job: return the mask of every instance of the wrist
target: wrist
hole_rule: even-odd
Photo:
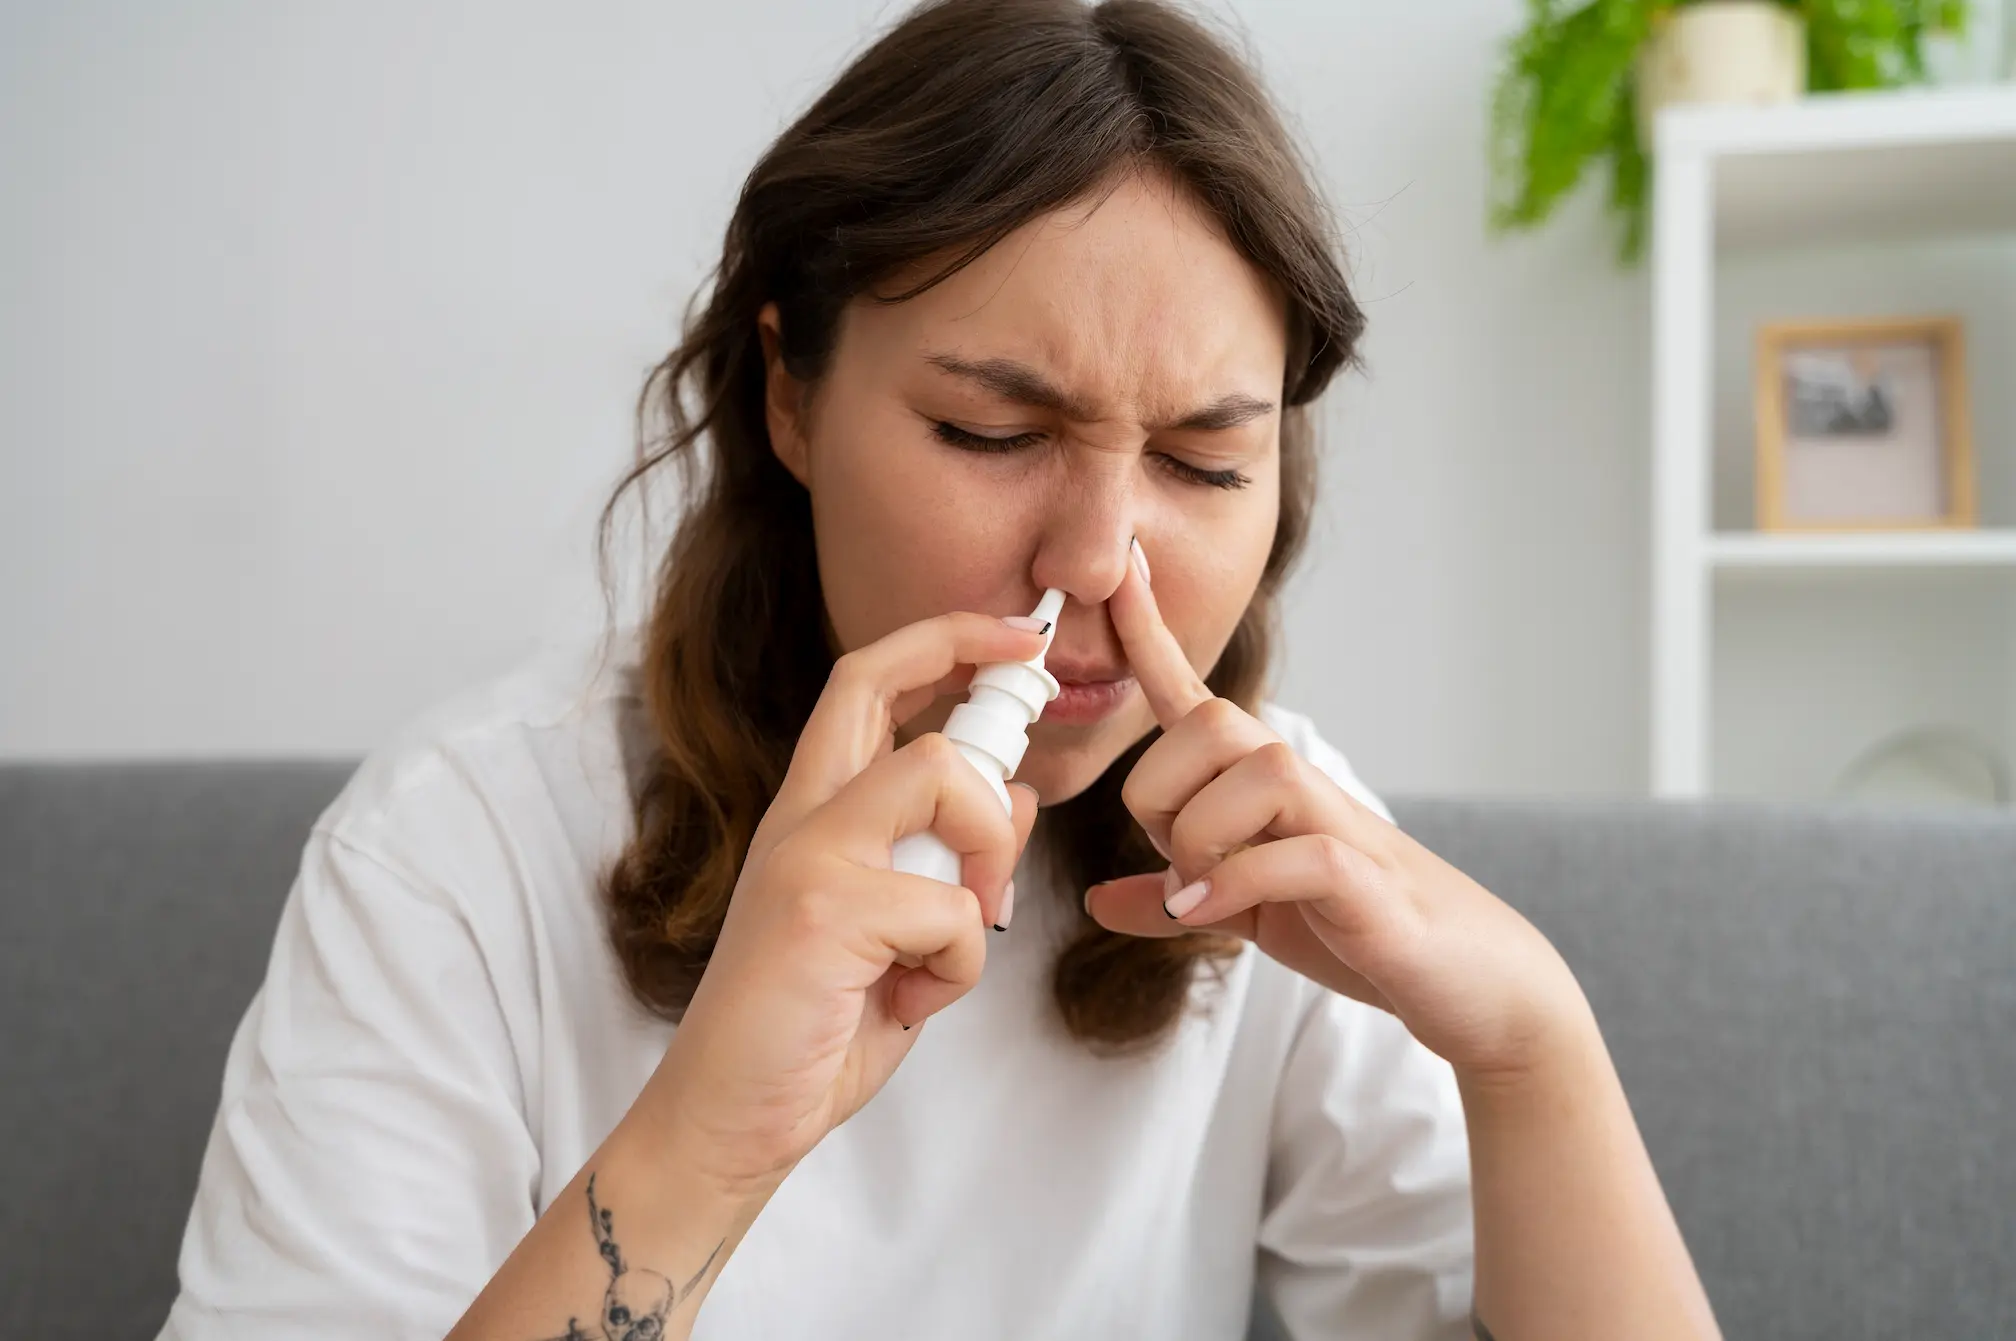
[[[673,1267],[662,1273],[678,1283],[679,1316],[689,1320],[781,1181],[767,1183],[723,1177],[720,1169],[678,1131],[668,1129],[641,1105],[634,1107],[607,1139],[595,1158],[610,1187],[648,1190],[648,1196],[625,1198],[631,1204],[626,1213],[639,1241],[654,1244],[658,1260]],[[675,1330],[667,1332],[668,1339],[685,1333]]]
[[[705,1206],[729,1218],[753,1220],[791,1170],[787,1164],[762,1169],[721,1149],[640,1102],[609,1136],[608,1150],[656,1186],[677,1193],[693,1206]]]
[[[1575,1006],[1562,1008],[1532,1027],[1519,1048],[1488,1065],[1456,1066],[1456,1078],[1465,1108],[1473,1123],[1480,1118],[1549,1120],[1619,1085],[1594,1014],[1578,996]]]
[[[803,1155],[780,1144],[751,1141],[751,1123],[704,1101],[723,1087],[706,1083],[680,1044],[686,1034],[681,1030],[621,1123],[629,1140],[668,1179],[695,1186],[714,1203],[760,1210]]]

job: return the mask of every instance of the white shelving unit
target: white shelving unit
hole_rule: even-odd
[[[1688,107],[1663,112],[1657,127],[1653,236],[1653,367],[1651,788],[1657,796],[1699,796],[1711,790],[1715,605],[1719,592],[1772,575],[1856,577],[1887,570],[1970,569],[2016,574],[2016,528],[1910,533],[1768,533],[1715,531],[1712,499],[1714,408],[1713,308],[1718,257],[1732,252],[2016,232],[2016,86],[1962,89],[1823,96],[1776,108]],[[1977,454],[2016,450],[2016,443],[1976,442]],[[1976,384],[2016,372],[1976,367]]]
[[[1770,571],[1897,567],[2016,567],[2016,528],[1974,531],[1929,531],[1917,533],[1709,533],[1701,556],[1714,572],[1726,575]]]

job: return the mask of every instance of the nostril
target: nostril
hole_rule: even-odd
[[[1060,536],[1040,552],[1031,567],[1032,584],[1039,590],[1057,588],[1067,595],[1067,604],[1095,608],[1104,604],[1120,586],[1133,560],[1136,546],[1132,527],[1109,532],[1102,526],[1100,535],[1066,540]]]

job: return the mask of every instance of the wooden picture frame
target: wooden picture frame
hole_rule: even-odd
[[[1971,528],[1977,524],[1976,482],[1968,412],[1963,328],[1956,317],[1783,322],[1759,326],[1755,354],[1756,526],[1761,531],[1814,531]]]

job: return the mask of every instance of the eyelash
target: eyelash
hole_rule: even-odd
[[[1044,435],[1038,432],[1027,432],[1005,437],[993,437],[975,433],[945,421],[933,423],[933,433],[947,444],[966,450],[992,454],[1004,454],[1020,450],[1041,441]],[[1236,469],[1208,470],[1165,454],[1158,454],[1165,467],[1185,482],[1222,489],[1239,489],[1251,483],[1250,477]]]

